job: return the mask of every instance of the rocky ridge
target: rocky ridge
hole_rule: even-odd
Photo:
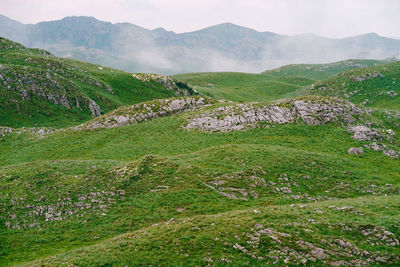
[[[257,127],[259,123],[281,124],[298,122],[301,121],[309,125],[318,125],[330,122],[341,124],[349,124],[366,115],[365,111],[357,107],[350,102],[337,98],[309,97],[299,97],[272,104],[267,105],[256,103],[237,104],[222,107],[200,114],[189,120],[186,129],[197,129],[210,132],[219,131],[224,132]]]
[[[168,76],[156,74],[151,74],[135,73],[137,74],[132,74],[133,77],[141,81],[146,82],[155,82],[165,87],[167,90],[172,91],[176,91],[175,95],[178,96],[189,96],[192,90],[187,84],[177,81],[172,78]]]
[[[352,138],[357,141],[368,142],[364,147],[376,151],[382,151],[384,155],[394,158],[400,158],[400,152],[384,144],[384,142],[392,144],[395,140],[396,132],[391,129],[375,128],[371,128],[370,115],[370,110],[360,108],[349,101],[333,97],[325,97],[309,96],[307,97],[299,97],[281,101],[275,104],[248,103],[229,105],[221,107],[196,115],[188,120],[185,128],[189,130],[194,129],[209,132],[226,132],[246,129],[258,127],[269,127],[270,124],[281,124],[302,122],[308,125],[320,125],[328,123],[334,123],[347,128],[348,132],[352,134]],[[350,148],[348,153],[357,155],[363,153],[362,148],[356,149]]]
[[[113,111],[88,122],[73,128],[76,130],[91,129],[102,128],[113,128],[146,121],[180,112],[191,110],[204,106],[215,103],[215,101],[211,99],[203,97],[184,97],[182,98],[161,99],[129,106],[121,107]]]

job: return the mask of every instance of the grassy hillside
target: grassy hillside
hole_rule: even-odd
[[[155,76],[148,79],[140,79],[141,75],[134,77],[128,73],[83,62],[55,57],[46,51],[35,49],[28,49],[19,44],[0,37],[0,125],[13,127],[32,126],[44,126],[59,127],[76,124],[82,122],[123,105],[132,104],[152,99],[169,97],[185,93],[186,88],[179,88],[180,83],[176,84],[172,79],[162,76]]]
[[[345,98],[355,103],[361,104],[367,107],[377,107],[389,109],[400,109],[400,61],[387,64],[345,72],[316,84],[307,91],[311,94],[318,94],[328,96],[337,96]]]
[[[233,265],[312,262],[323,265],[341,261],[350,264],[384,263],[391,264],[399,262],[398,197],[400,186],[400,171],[398,161],[370,148],[360,155],[347,154],[349,147],[367,146],[368,142],[354,140],[346,128],[334,123],[312,126],[301,122],[280,125],[276,124],[248,130],[210,133],[182,128],[189,119],[227,104],[219,103],[199,109],[110,129],[78,130],[72,128],[42,135],[27,131],[5,135],[0,141],[0,173],[1,225],[0,262],[5,266],[19,263],[26,266],[39,265],[59,266],[62,262],[83,266],[148,264],[203,265],[228,262]],[[390,120],[373,115],[374,125],[400,132]],[[398,139],[396,135],[387,145],[398,148]],[[141,106],[153,107],[153,101]]]
[[[346,60],[332,63],[324,64],[299,64],[289,65],[263,72],[264,73],[276,77],[295,76],[308,78],[314,80],[323,80],[342,72],[354,69],[364,68],[369,67],[376,66],[391,62],[391,59],[387,60],[378,60],[356,59]]]
[[[201,93],[230,100],[266,100],[255,103],[244,103],[213,99],[202,95],[190,96],[195,92],[185,84],[168,77],[152,74],[131,74],[87,63],[57,58],[45,51],[29,49],[0,38],[0,123],[8,127],[0,127],[0,266],[118,266],[151,265],[195,266],[300,265],[334,266],[355,265],[391,266],[400,264],[400,196],[400,114],[396,101],[387,101],[384,109],[368,110],[345,99],[330,96],[306,95],[272,101],[287,96],[301,93],[322,74],[316,70],[311,74],[294,66],[285,67],[294,75],[229,73],[207,73],[178,75],[179,80],[196,84]],[[364,83],[382,81],[382,86],[397,85],[398,62],[345,72],[321,83],[342,79],[340,84]],[[326,92],[318,84],[312,88],[321,94]],[[60,127],[55,129],[42,126]]]
[[[347,70],[355,69],[378,65],[390,62],[390,60],[347,60],[328,64],[312,64],[290,65],[264,72],[260,74],[239,73],[227,72],[199,73],[180,74],[173,76],[178,80],[186,82],[193,86],[200,92],[213,97],[235,101],[267,101],[274,100],[298,94],[297,91],[316,82],[327,78]]]
[[[181,81],[189,83],[192,86],[198,91],[206,95],[220,99],[225,99],[233,101],[267,101],[279,99],[300,89],[304,86],[312,84],[314,81],[307,78],[299,77],[282,77],[276,78],[268,75],[260,74],[225,72],[215,72],[213,73],[199,73],[174,75],[173,77]]]

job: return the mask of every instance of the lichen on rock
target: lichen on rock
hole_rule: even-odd
[[[275,124],[282,124],[302,121],[306,124],[311,125],[318,125],[330,122],[341,124],[355,122],[358,117],[363,116],[365,112],[348,101],[337,98],[312,97],[300,97],[282,101],[275,104],[266,105],[255,103],[237,104],[218,108],[201,114],[189,120],[186,126],[187,129],[197,129],[205,131],[219,131],[223,132],[256,127],[258,122],[263,122]]]
[[[214,100],[202,97],[185,97],[181,98],[161,99],[129,106],[121,107],[109,113],[74,128],[76,130],[102,128],[113,128],[149,120],[184,111],[192,110],[202,106],[214,103]]]

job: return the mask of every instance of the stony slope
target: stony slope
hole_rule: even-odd
[[[394,59],[382,60],[354,59],[347,60],[325,64],[299,64],[289,65],[274,69],[263,72],[264,74],[268,74],[272,76],[277,77],[291,76],[308,78],[316,81],[323,80],[342,72],[350,70],[376,66],[391,62],[397,60],[393,58]]]
[[[215,100],[202,97],[185,97],[187,98],[167,99],[155,100],[153,101],[142,103],[131,106],[124,106],[95,119],[73,128],[79,130],[85,129],[108,128],[113,128],[155,119],[159,117],[169,116],[177,113],[196,109],[215,103]]]
[[[377,107],[398,110],[400,109],[400,86],[399,82],[400,78],[400,62],[395,62],[378,66],[344,72],[338,75],[315,84],[307,91],[311,94],[318,94],[328,96],[336,96],[344,98],[367,107]]]
[[[4,39],[1,65],[13,74],[33,76],[12,84],[13,91],[1,86],[1,92],[20,92],[15,99],[22,99],[24,89],[29,97],[17,104],[35,105],[34,98],[54,109],[54,114],[58,114],[62,128],[29,127],[31,122],[48,123],[51,114],[39,122],[36,114],[32,121],[20,120],[24,128],[0,127],[0,266],[94,266],[167,265],[193,266],[226,265],[294,265],[298,264],[339,266],[350,265],[398,265],[400,249],[399,207],[400,179],[400,114],[391,101],[385,109],[370,109],[341,98],[329,96],[303,96],[259,103],[219,101],[202,96],[193,96],[191,88],[169,77],[152,74],[131,74],[86,63],[56,58],[44,51],[27,49]],[[88,120],[69,120],[67,111],[74,108],[69,95],[92,99],[106,113],[92,119],[90,108],[82,109]],[[34,94],[41,91],[52,94],[66,92],[59,105]],[[350,76],[346,79],[371,80],[389,77],[386,72],[383,77]],[[302,88],[310,78],[293,80],[293,87]],[[6,118],[16,124],[9,109]],[[67,100],[71,108],[62,105]]]
[[[7,126],[61,126],[75,124],[100,115],[121,105],[132,104],[150,99],[168,97],[179,95],[185,95],[193,93],[189,87],[168,77],[157,75],[147,77],[140,74],[133,75],[128,73],[82,62],[58,58],[43,50],[33,49],[28,49],[19,44],[0,37],[0,125]]]
[[[0,146],[0,194],[0,234],[4,237],[0,243],[0,265],[44,265],[57,266],[61,264],[98,265],[162,264],[167,261],[175,265],[201,265],[227,263],[234,265],[273,263],[281,265],[303,263],[330,265],[399,264],[398,196],[400,185],[399,159],[389,151],[399,151],[399,119],[390,113],[366,110],[342,99],[307,96],[271,104],[255,103],[216,103],[200,97],[189,97],[148,102],[110,112],[83,125],[96,130],[76,130],[72,128],[42,134],[34,131],[4,132]],[[240,115],[229,132],[212,132],[185,128],[192,122],[206,116],[220,122]],[[256,129],[250,125],[259,114],[258,109],[262,109],[265,120]],[[135,118],[127,123],[119,123],[116,116]],[[285,123],[279,119],[279,114],[292,118]],[[351,153],[350,148],[361,148],[361,153]],[[199,109],[192,109],[197,105],[212,104]]]

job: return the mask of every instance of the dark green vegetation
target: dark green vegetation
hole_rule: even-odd
[[[57,58],[46,51],[37,49],[27,49],[21,45],[0,37],[0,126],[20,127],[25,126],[36,126],[59,127],[76,124],[82,122],[123,105],[133,104],[153,99],[175,96],[189,90],[185,85],[180,83],[176,84],[170,78],[166,79],[142,81],[125,72],[74,60]]]
[[[64,109],[58,112],[60,129],[52,132],[29,128],[16,128],[20,125],[31,126],[28,115],[13,129],[0,127],[0,266],[112,266],[157,265],[200,266],[229,264],[235,266],[275,264],[283,266],[295,264],[325,265],[398,265],[400,261],[400,167],[399,160],[371,148],[370,141],[356,141],[346,127],[364,123],[383,132],[365,132],[375,138],[391,137],[374,145],[399,150],[400,118],[399,107],[388,101],[387,110],[377,108],[353,122],[333,122],[320,125],[308,125],[301,120],[286,124],[269,124],[246,130],[211,133],[183,128],[189,120],[208,111],[233,104],[204,100],[203,105],[180,112],[156,114],[165,110],[158,105],[165,102],[176,111],[188,98],[148,101],[133,108],[123,107],[111,112],[116,128],[79,129],[68,126],[82,122],[69,120]],[[169,91],[154,81],[164,76],[129,74],[80,62],[57,59],[40,50],[30,50],[13,45],[12,63],[0,63],[4,66],[22,67],[31,72],[32,64],[17,60],[18,56],[50,60],[52,66],[57,62],[86,71],[80,74],[75,72],[74,84],[65,85],[65,90],[77,87],[77,94],[97,100],[104,112],[119,106],[160,97],[168,97]],[[257,89],[256,78],[265,76],[276,82],[274,89],[259,93],[256,97],[266,100],[281,98],[287,94],[305,92],[307,84],[322,74],[316,73],[313,77],[297,76],[298,65],[281,69],[293,69],[294,76],[277,77],[272,74],[199,74],[204,83],[216,83],[218,76],[223,78],[222,85],[239,83],[238,90],[246,84]],[[302,96],[280,104],[282,108],[293,109],[297,100],[306,108],[310,100],[330,106],[329,98],[318,96]],[[86,78],[93,79],[112,89],[114,93],[84,83]],[[363,147],[362,154],[348,154],[350,147]],[[128,125],[123,124],[138,109],[137,120]],[[42,125],[51,124],[55,117],[42,116]],[[96,97],[97,93],[111,102],[108,107]],[[226,89],[224,97],[234,99],[234,92]],[[373,68],[394,68],[396,62]],[[142,94],[130,87],[132,82],[140,87]],[[178,89],[190,91],[185,85],[177,82]],[[250,94],[241,96],[243,100],[253,99]],[[87,122],[96,123],[106,116]],[[63,77],[56,67],[52,70]],[[334,77],[347,77],[342,74]]]
[[[390,62],[390,60],[348,60],[327,64],[312,64],[290,65],[264,72],[260,74],[239,73],[231,72],[195,73],[173,75],[177,79],[189,83],[200,92],[212,97],[234,101],[266,101],[275,100],[286,97],[301,94],[301,90],[317,82],[347,70],[376,66]]]

